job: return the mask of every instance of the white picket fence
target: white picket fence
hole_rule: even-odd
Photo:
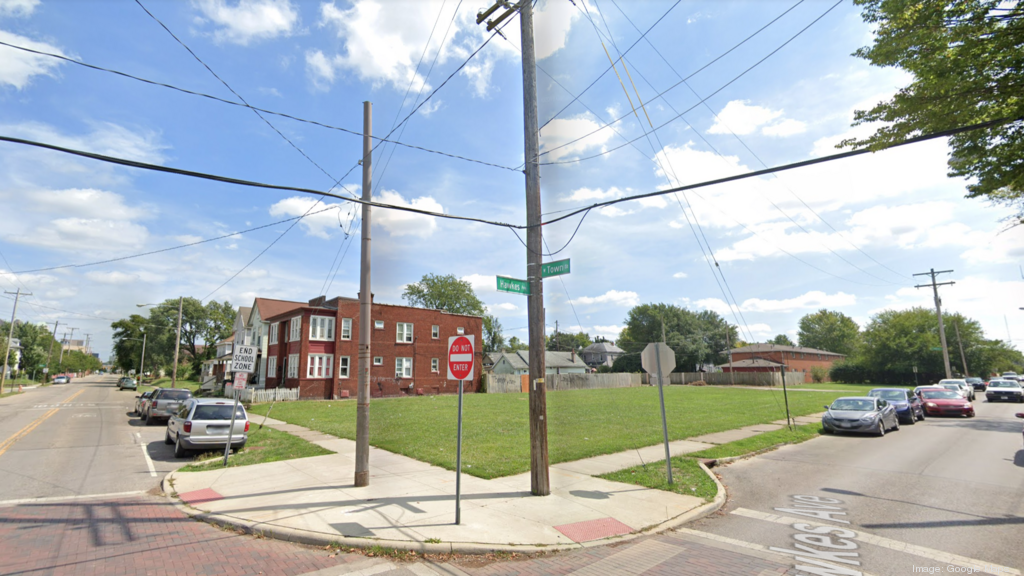
[[[290,389],[286,388],[262,389],[254,389],[248,388],[239,391],[239,401],[247,403],[265,403],[275,401],[294,401],[299,399],[299,388]],[[226,396],[230,398],[234,398],[234,389],[229,387],[226,391]]]

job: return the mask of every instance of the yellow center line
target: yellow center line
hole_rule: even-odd
[[[0,443],[0,456],[2,456],[12,445],[35,429],[44,421],[59,411],[59,408],[53,408],[37,419],[27,425],[7,439]],[[85,391],[84,388],[66,399],[61,404],[69,403]]]

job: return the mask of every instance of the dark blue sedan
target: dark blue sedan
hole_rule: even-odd
[[[913,424],[918,420],[924,420],[925,416],[924,408],[921,399],[907,390],[902,388],[877,388],[871,390],[867,396],[885,399],[894,407],[900,420],[905,423]]]

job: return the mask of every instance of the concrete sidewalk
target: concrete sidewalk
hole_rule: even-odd
[[[269,418],[266,425],[301,437],[336,453],[328,455],[204,472],[172,473],[166,477],[164,490],[186,504],[182,510],[198,518],[288,540],[323,545],[335,543],[361,547],[377,545],[434,553],[497,550],[533,551],[599,545],[677,526],[718,509],[726,498],[722,485],[714,502],[706,503],[700,498],[608,481],[593,476],[642,464],[664,466],[664,447],[659,445],[550,466],[550,497],[535,497],[530,494],[530,473],[488,480],[462,474],[461,525],[455,525],[455,472],[372,447],[370,451],[370,486],[358,488],[353,485],[355,443]],[[673,457],[702,450],[716,445],[781,427],[776,423],[709,435],[706,442],[683,440],[669,443]]]

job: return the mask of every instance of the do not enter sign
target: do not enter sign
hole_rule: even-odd
[[[455,380],[472,380],[474,375],[474,335],[467,336],[454,336],[449,338],[449,347],[447,363],[448,367],[448,379]]]

